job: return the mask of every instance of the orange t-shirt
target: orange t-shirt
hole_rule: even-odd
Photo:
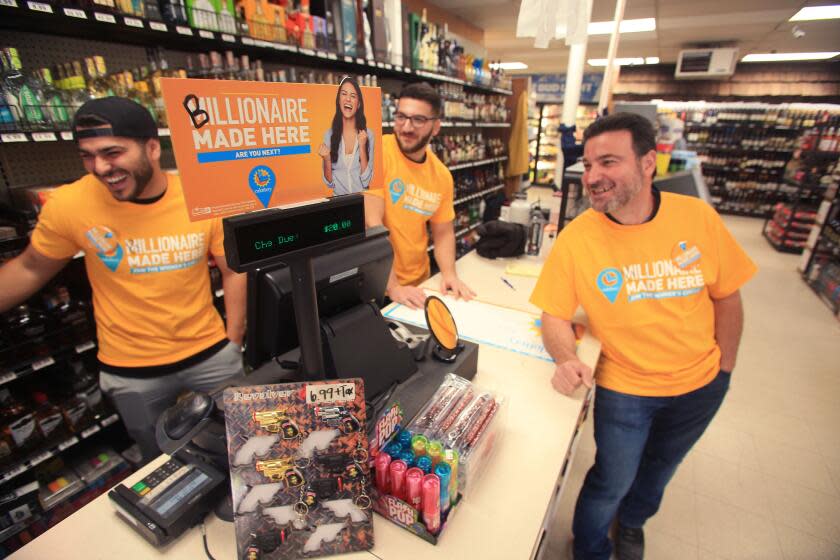
[[[56,259],[70,258],[81,250],[85,251],[85,265],[92,288],[100,358],[104,364],[120,367],[147,367],[174,363],[189,357],[224,339],[226,335],[224,325],[212,302],[207,262],[209,252],[218,257],[224,254],[222,229],[220,220],[189,221],[180,180],[177,176],[168,175],[168,187],[163,197],[150,205],[116,201],[101,182],[92,175],[87,175],[77,181],[61,187],[52,192],[40,215],[31,239],[32,247],[45,256]]]
[[[602,357],[596,383],[608,389],[639,396],[676,396],[700,388],[712,380],[719,370],[720,350],[716,342],[713,300],[731,295],[753,276],[757,268],[731,235],[714,209],[700,199],[662,192],[660,208],[652,220],[641,225],[621,225],[590,209],[570,223],[558,236],[531,297],[531,302],[550,315],[570,321],[580,303],[586,313],[592,332],[602,343]]]
[[[405,157],[400,150],[394,135],[383,135],[384,188],[370,190],[365,193],[385,199],[384,226],[389,229],[391,242],[394,250],[394,270],[400,285],[416,285],[428,278],[430,271],[427,222],[442,223],[454,220],[455,215],[453,203],[454,185],[451,173],[427,146],[425,163],[417,163]]]

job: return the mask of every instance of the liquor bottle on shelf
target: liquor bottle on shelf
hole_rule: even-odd
[[[12,451],[18,454],[24,453],[36,445],[41,439],[32,409],[13,396],[8,388],[0,388],[0,423],[2,423],[3,440],[6,445],[0,445],[0,460],[4,459],[2,455],[8,446],[10,453],[4,457],[10,459]]]
[[[44,440],[51,440],[66,435],[66,431],[63,414],[59,407],[51,403],[47,394],[41,391],[34,391],[32,394],[32,399],[35,404],[34,414],[37,427],[41,435]]]
[[[106,69],[104,59],[100,56],[85,58],[85,79],[86,85],[90,98],[95,99],[114,95],[109,82],[105,77]]]
[[[75,395],[84,401],[91,412],[98,415],[104,414],[105,410],[105,403],[98,382],[98,375],[93,372],[86,366],[84,362],[77,360],[70,361],[70,366],[75,375],[72,382],[72,390]]]
[[[56,127],[64,128],[69,124],[71,116],[76,110],[70,110],[72,106],[70,102],[69,96],[65,96],[57,89],[54,86],[52,74],[49,68],[42,68],[38,70],[37,74],[42,84],[42,92],[46,110],[48,111],[50,118]]]
[[[39,358],[44,358],[49,356],[51,352],[48,337],[49,322],[47,316],[43,313],[24,304],[4,314],[4,329],[11,344],[18,349],[14,354],[19,363],[30,362]]]
[[[25,129],[41,129],[49,127],[49,118],[43,107],[44,105],[40,90],[33,81],[26,78],[20,71],[22,66],[16,48],[6,47],[0,53],[2,60],[2,74],[0,78],[4,96],[10,111],[17,122],[18,127]]]
[[[61,345],[79,345],[87,343],[93,340],[95,336],[90,319],[91,315],[89,305],[84,302],[72,299],[66,287],[60,286],[53,290],[43,293],[44,304],[54,323],[53,329],[59,337]]]
[[[188,25],[189,21],[187,16],[187,12],[184,0],[160,0],[160,10],[164,20],[167,22],[177,25]]]

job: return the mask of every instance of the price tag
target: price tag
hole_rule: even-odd
[[[248,37],[242,37],[242,43],[246,45],[250,45],[253,46],[254,44],[254,40]]]
[[[412,73],[412,69],[408,67],[404,67],[403,70],[405,73],[410,74]]]
[[[47,451],[39,454],[35,456],[30,458],[29,461],[30,466],[35,466],[45,461],[53,456],[53,452]]]
[[[51,357],[46,358],[33,363],[31,367],[33,371],[37,371],[44,368],[54,364],[55,360]]]
[[[110,14],[106,14],[98,12],[94,12],[94,19],[101,22],[113,24],[116,24],[116,20],[114,16]]]
[[[379,68],[383,68],[385,67],[384,63],[380,62],[376,62],[376,67]]]
[[[315,51],[311,49],[300,48],[299,51],[302,54],[304,54],[308,56],[315,56]]]
[[[68,141],[72,141],[73,139],[73,134],[74,133],[65,131],[60,133],[62,141],[63,140]]]
[[[113,424],[118,421],[119,417],[118,414],[114,414],[109,417],[102,420],[101,424],[104,428]]]
[[[82,19],[87,19],[87,16],[85,12],[81,10],[72,8],[64,8],[63,11],[66,16],[71,17]]]
[[[356,63],[359,64],[365,64],[365,60],[362,58],[358,58],[358,56],[355,60]]]
[[[18,6],[17,2],[14,0],[0,0],[0,6],[3,6],[17,8]]]
[[[323,59],[327,58],[327,54],[321,51],[316,51],[315,54],[318,58],[322,58]]]
[[[23,142],[27,142],[28,140],[27,136],[22,133],[10,133],[8,134],[0,134],[0,140],[5,143]]]
[[[168,31],[166,24],[159,22],[154,21],[150,21],[149,24],[150,28],[157,31],[166,32]]]
[[[353,58],[349,56],[344,56],[343,58],[344,62],[351,63],[353,62]]]
[[[75,348],[76,353],[81,353],[91,349],[95,347],[95,343],[92,341],[88,341],[88,342],[78,345]]]
[[[203,30],[199,30],[199,36],[206,39],[213,39],[215,38],[212,32],[211,31]]]
[[[355,383],[339,383],[331,384],[321,383],[317,384],[307,385],[305,389],[306,392],[307,404],[315,404],[352,401],[355,400],[356,394]]]
[[[390,63],[385,63],[385,68],[389,70],[393,69],[393,65],[389,64]]]
[[[82,439],[85,439],[98,432],[102,429],[97,425],[93,425],[87,429],[83,431],[82,431],[80,435]]]
[[[158,131],[159,136],[170,136],[170,130],[167,128],[159,128]]]
[[[293,52],[297,49],[293,46],[280,43],[274,43],[273,46],[276,50],[288,51]]]
[[[59,451],[62,451],[78,443],[78,439],[75,435],[67,440],[61,443],[58,447]]]
[[[4,384],[11,381],[15,380],[17,378],[16,374],[15,374],[11,372],[8,372],[1,375],[0,376],[0,384]]]
[[[128,18],[123,18],[123,23],[130,27],[136,27],[142,29],[143,29],[143,22],[137,18],[127,17]]]
[[[36,142],[42,142],[57,141],[57,137],[56,137],[55,133],[49,132],[41,132],[37,133],[32,133],[32,139]]]
[[[18,465],[17,467],[8,471],[5,476],[6,479],[10,479],[21,474],[28,469],[23,465]]]
[[[333,53],[328,53],[327,55],[328,59],[333,60],[337,60],[338,57],[337,54]]]
[[[43,3],[28,1],[27,4],[30,10],[36,11],[44,13],[48,13],[52,14],[54,9],[48,4]]]
[[[176,32],[179,34],[189,36],[193,36],[193,34],[192,29],[182,26],[176,26]]]
[[[233,43],[235,43],[235,37],[232,35],[223,33],[222,35],[221,33],[221,39],[226,42]]]

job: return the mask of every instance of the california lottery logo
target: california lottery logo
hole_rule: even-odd
[[[389,188],[392,204],[396,204],[403,195],[405,191],[405,184],[401,179],[397,178],[390,183]]]
[[[93,248],[96,255],[110,271],[115,273],[124,255],[123,249],[116,239],[115,233],[105,226],[94,226],[84,234]]]
[[[249,173],[249,184],[252,191],[262,204],[267,208],[271,198],[276,182],[276,178],[274,172],[268,167],[263,164],[252,169]]]
[[[602,293],[611,303],[615,303],[623,283],[623,278],[621,272],[615,268],[608,268],[601,271],[597,277],[597,287]]]
[[[697,246],[686,241],[679,241],[672,250],[672,259],[677,266],[684,270],[688,268],[692,265],[696,266],[701,258],[701,253]]]
[[[536,318],[531,321],[529,328],[531,333],[536,335],[541,336],[542,332],[542,328],[541,319]]]

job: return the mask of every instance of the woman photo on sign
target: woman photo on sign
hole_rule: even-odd
[[[374,134],[367,128],[362,93],[358,82],[350,77],[344,77],[340,82],[336,98],[336,109],[331,128],[325,132],[323,141],[318,152],[323,161],[323,176],[325,184],[337,195],[360,192],[368,188],[373,172],[374,149],[373,144]]]

